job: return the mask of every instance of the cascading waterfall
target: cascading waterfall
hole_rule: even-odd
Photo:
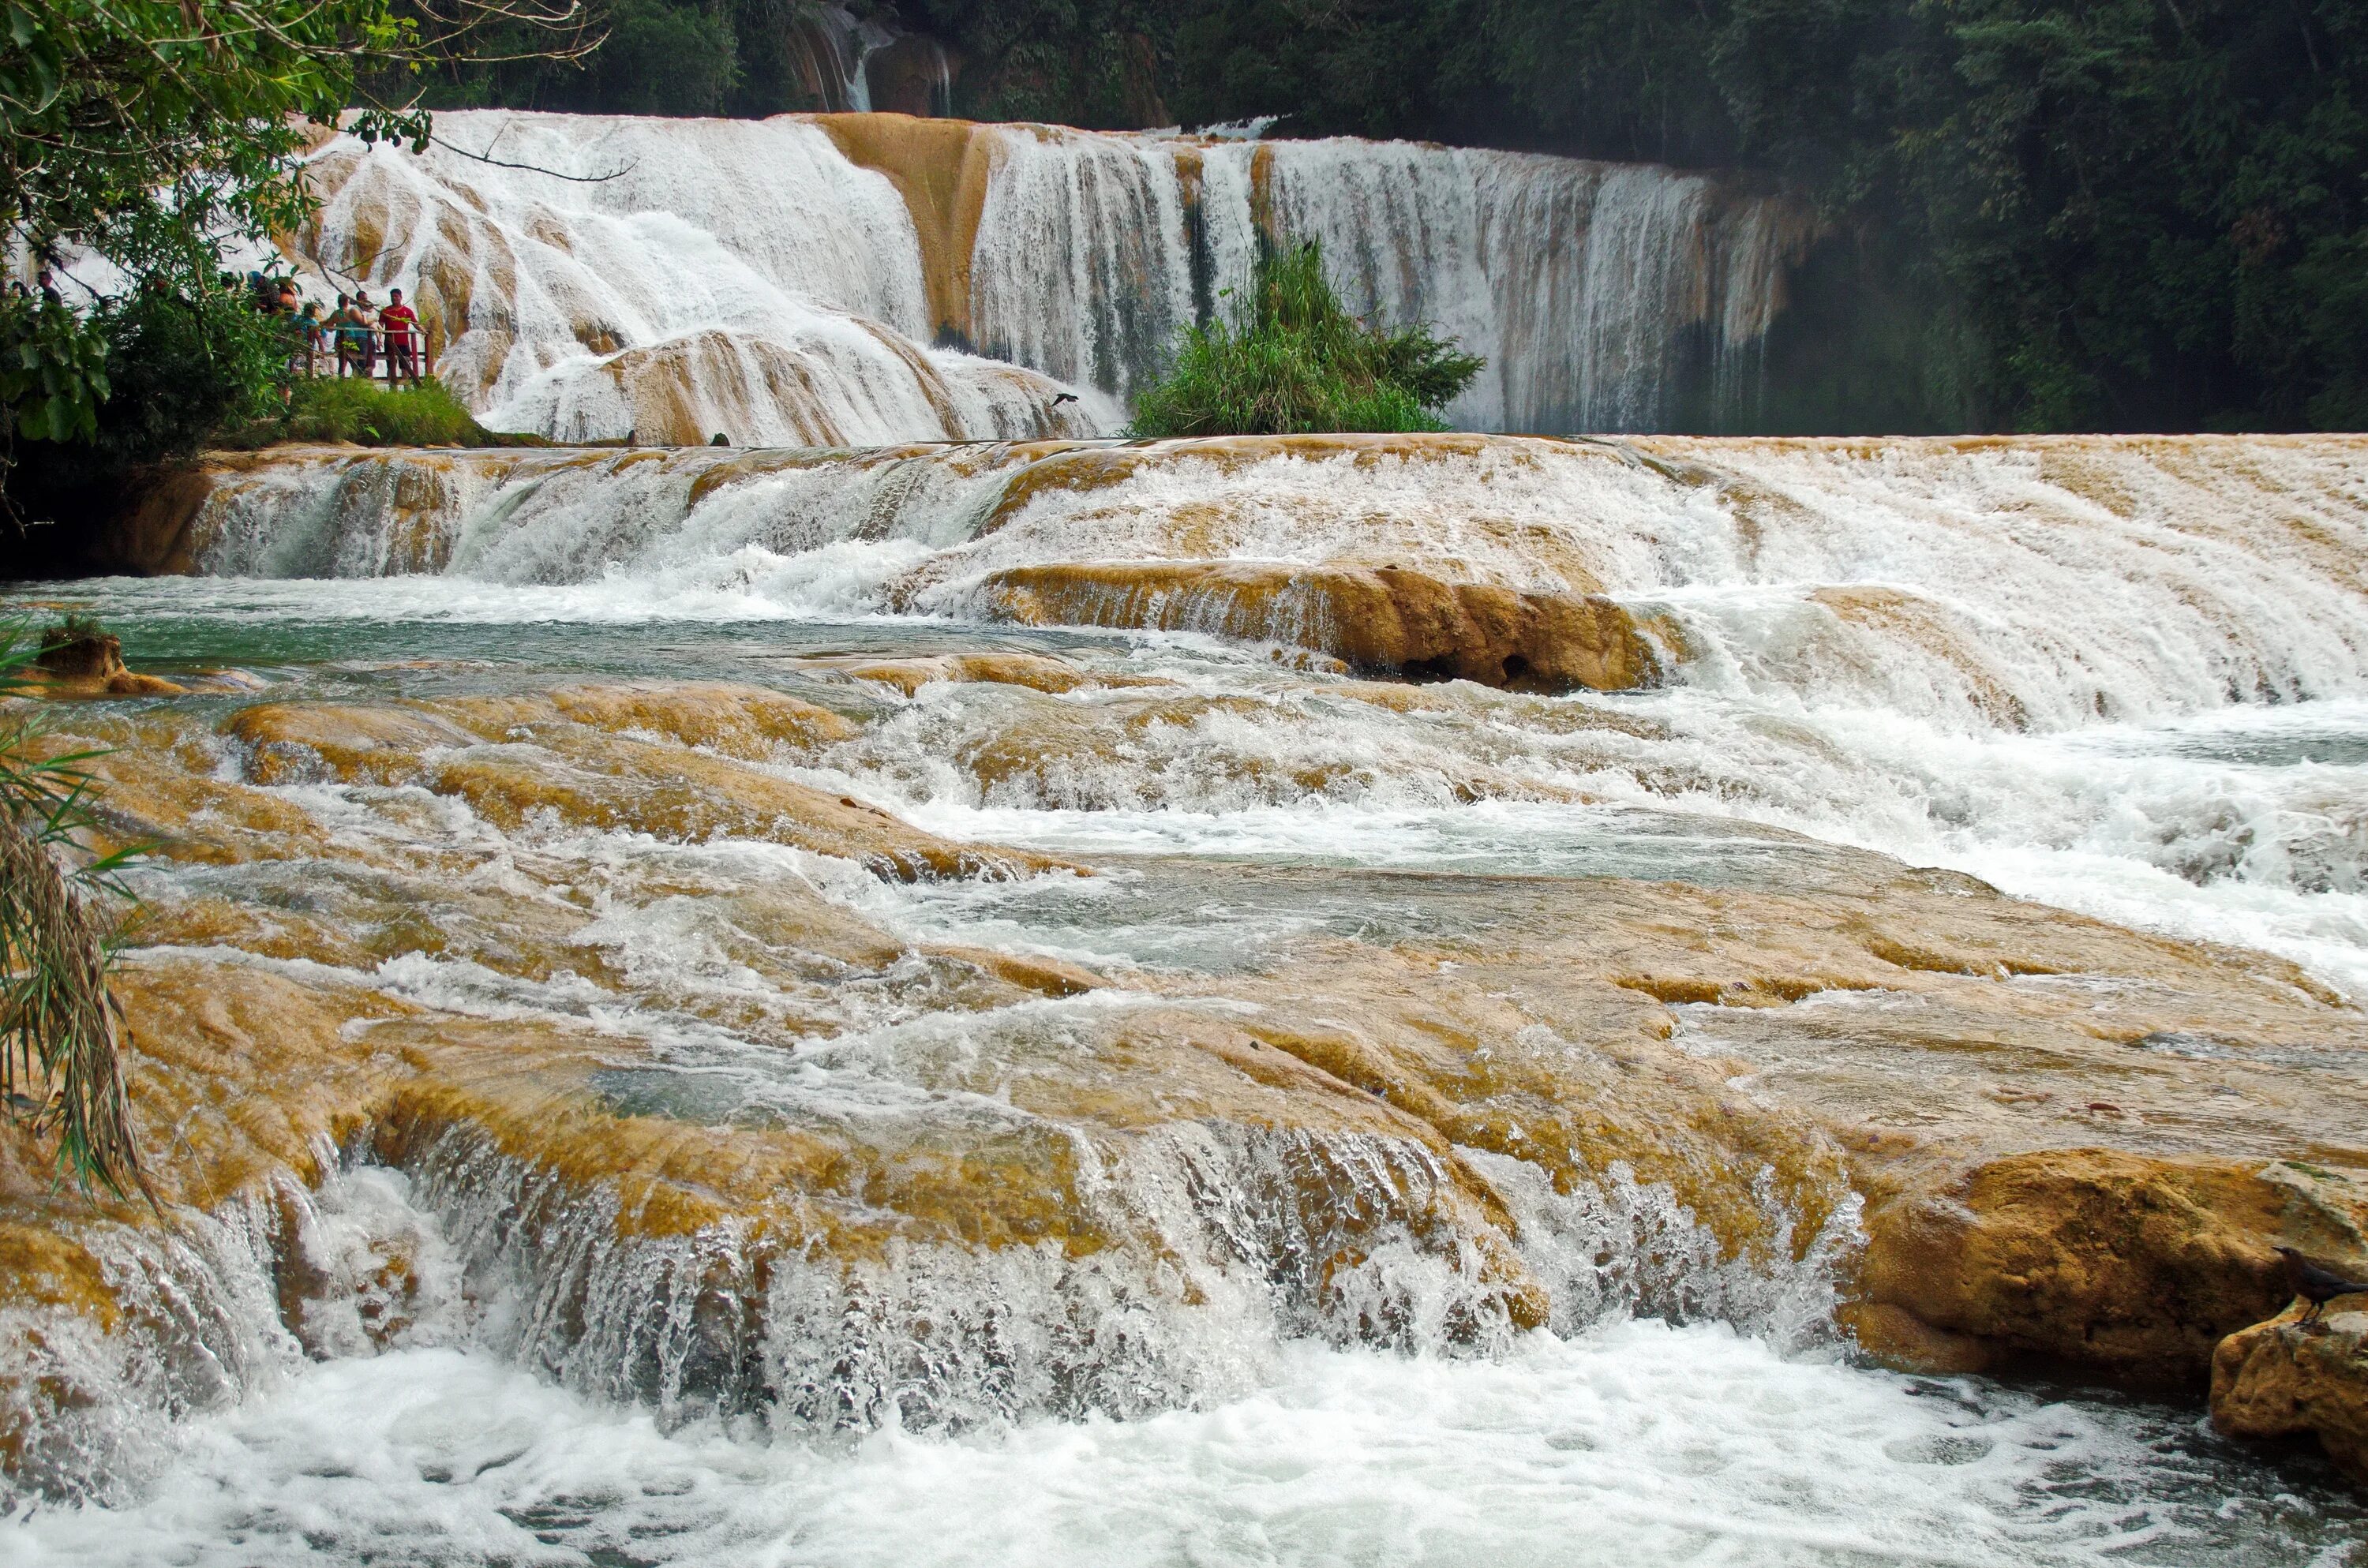
[[[1331,142],[1272,144],[1266,200],[1281,233],[1321,239],[1353,308],[1394,321],[1433,320],[1489,362],[1481,381],[1448,411],[1452,422],[1474,430],[1617,431],[1666,429],[1691,385],[1713,385],[1720,421],[1746,414],[1754,388],[1733,369],[1754,352],[1781,303],[1783,274],[1808,237],[1803,215],[1777,202],[1724,193],[1709,179],[1659,169],[1480,151]]]
[[[1450,416],[1476,429],[1663,428],[1691,406],[1748,417],[1752,358],[1810,230],[1800,209],[1665,169],[1395,143],[1255,142],[1082,132],[1050,127],[789,117],[760,122],[681,121],[486,112],[447,114],[427,155],[335,138],[313,160],[325,210],[295,245],[319,292],[404,286],[421,307],[446,380],[493,425],[561,437],[811,445],[1110,432],[1184,325],[1226,312],[1246,297],[1262,233],[1322,239],[1351,303],[1387,321],[1435,320],[1490,364]],[[1055,405],[1064,383],[1085,401]]]
[[[2346,437],[2258,441],[2055,437],[2021,445],[1953,441],[1600,444],[1378,438],[1303,449],[1253,438],[1174,443],[1164,449],[1011,445],[890,448],[860,454],[514,452],[293,455],[222,474],[192,527],[199,570],[216,575],[366,577],[425,572],[509,584],[632,583],[636,589],[740,580],[751,569],[786,572],[829,546],[877,549],[879,574],[848,604],[962,615],[980,579],[1009,568],[1201,556],[1239,561],[1387,560],[1529,591],[1608,593],[1666,621],[1685,685],[1893,710],[1960,732],[2070,732],[2104,721],[2159,721],[2244,703],[2368,695],[2368,629],[2349,551],[2365,547],[2357,447]]]
[[[1753,443],[1375,442],[1303,453],[1252,441],[1185,443],[1156,456],[1020,446],[890,449],[860,456],[538,453],[303,456],[223,476],[192,529],[205,571],[264,575],[449,573],[454,584],[541,585],[575,612],[789,617],[906,612],[995,619],[996,574],[1201,557],[1236,562],[1384,562],[1533,592],[1611,594],[1663,645],[1672,719],[1699,738],[1682,753],[1532,758],[1539,782],[1712,810],[1970,869],[2078,907],[2257,941],[2325,962],[2347,988],[2368,979],[2350,952],[2360,813],[2303,774],[2264,795],[2242,770],[2206,779],[2146,763],[2123,772],[2090,756],[2089,732],[2191,722],[2236,708],[2357,700],[2368,693],[2368,619],[2349,551],[2366,548],[2358,450],[2343,438],[2135,440],[2066,437],[2036,442]],[[1206,631],[1298,640],[1304,607],[1285,592],[1263,606],[1212,598]],[[2082,867],[2095,854],[2180,879],[2169,902]],[[1777,716],[1804,707],[1850,733],[1811,741]],[[1114,778],[1079,788],[1090,799],[1137,798],[1142,785]],[[2271,915],[2245,904],[2274,886],[2300,897]]]
[[[823,131],[801,120],[686,122],[461,115],[443,118],[438,145],[424,158],[340,139],[313,160],[325,205],[301,248],[324,273],[320,288],[408,286],[430,323],[439,376],[495,424],[557,436],[700,442],[718,432],[745,442],[806,445],[1058,432],[1075,423],[1052,409],[1053,384],[1019,369],[927,348],[926,291],[910,215],[887,181],[848,162]],[[752,190],[781,191],[780,205],[748,200]]]
[[[1942,1221],[1964,1210],[1963,1169],[2001,1148],[2032,1180],[2156,1156],[2346,1164],[2368,983],[2368,447],[2344,437],[1851,442],[1447,436],[709,449],[287,450],[220,457],[176,546],[192,575],[89,583],[91,606],[188,690],[60,704],[64,739],[99,750],[111,820],[159,845],[124,985],[144,1085],[171,1118],[178,1229],[64,1210],[12,1165],[0,1305],[0,1431],[32,1561],[300,1562],[401,1540],[426,1562],[734,1561],[783,1541],[814,1561],[1226,1561],[1338,1553],[1345,1496],[1376,1541],[1554,1562],[1587,1538],[1623,1562],[1937,1554],[1981,1565],[2143,1560],[2155,1548],[2299,1565],[2343,1545],[2361,1517],[2324,1483],[2212,1443],[2179,1415],[1882,1371],[1851,1358],[1853,1271],[1883,1256],[1888,1182]],[[1326,651],[1341,631],[1306,585],[1338,577],[1607,605],[1654,650],[1653,679],[1604,692],[1380,680]],[[1097,145],[1090,177],[1057,142],[1010,186],[1043,210],[1161,199],[1149,144]],[[927,332],[944,280],[843,274],[785,242],[767,265]],[[1199,210],[1289,190],[1256,146],[1200,165]],[[1014,622],[1012,583],[1067,580],[1141,613]],[[1556,385],[1617,399],[1628,362],[1611,349]],[[1536,222],[1630,199],[1573,177]],[[1584,266],[1641,277],[1629,226]],[[1202,222],[1207,255],[1251,232]]]

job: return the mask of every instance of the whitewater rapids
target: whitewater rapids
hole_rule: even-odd
[[[1608,594],[1662,643],[1668,678],[1626,702],[1666,730],[1649,745],[1590,735],[1508,742],[1486,698],[1447,687],[1421,711],[1340,722],[1283,706],[1229,727],[1226,751],[1271,764],[1348,770],[1314,796],[1281,795],[1232,767],[1188,779],[1213,718],[1158,749],[976,787],[909,764],[891,767],[897,807],[948,831],[1084,847],[1164,841],[1176,812],[1208,813],[1210,833],[1248,832],[1240,812],[1279,808],[1309,850],[1337,833],[1385,858],[1406,812],[1439,809],[1481,767],[1508,779],[1459,826],[1565,795],[1771,824],[1979,875],[2010,891],[2139,926],[2264,947],[2303,961],[2348,994],[2368,988],[2368,804],[2352,781],[2368,721],[2368,455],[2355,437],[1856,441],[1215,440],[1144,448],[1017,444],[817,453],[292,454],[221,475],[187,529],[182,559],[209,581],[114,589],[127,608],[454,619],[768,621],[881,617],[994,618],[996,573],[1152,561],[1395,565],[1521,590]],[[958,710],[911,720],[923,756],[962,742]],[[1305,641],[1296,610],[1278,603],[1262,624],[1279,646]]]
[[[1850,1271],[1885,1244],[1884,1203],[2016,1160],[2093,1182],[2146,1163],[2355,1167],[2368,983],[2368,449],[2359,437],[1620,443],[1452,437],[1138,445],[1075,439],[847,449],[298,450],[217,460],[187,508],[115,543],[187,574],[74,585],[165,691],[60,704],[61,735],[100,746],[117,828],[155,843],[125,984],[178,1228],[66,1211],[22,1162],[0,1168],[0,1421],[17,1471],[0,1540],[30,1563],[1709,1562],[2346,1563],[2363,1516],[2323,1463],[2222,1441],[2192,1407],[1874,1368],[1852,1347]],[[1651,678],[1611,691],[1378,678],[1282,580],[1298,572],[1598,603],[1651,646]],[[1190,591],[1111,587],[1153,568]]]

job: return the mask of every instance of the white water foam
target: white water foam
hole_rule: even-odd
[[[2250,1474],[2232,1475],[2210,1439],[2163,1415],[2052,1404],[1970,1384],[1855,1371],[1818,1359],[1785,1358],[1727,1330],[1629,1322],[1565,1342],[1538,1336],[1500,1363],[1452,1362],[1308,1347],[1287,1350],[1270,1386],[1223,1403],[1133,1421],[1039,1422],[954,1441],[885,1432],[842,1443],[765,1439],[705,1422],[663,1432],[645,1413],[587,1402],[484,1354],[421,1348],[307,1368],[279,1392],[197,1425],[147,1500],[119,1510],[40,1506],[0,1527],[24,1566],[246,1568],[362,1560],[422,1564],[1314,1564],[1406,1561],[1637,1567],[1672,1563],[1994,1565],[2340,1562],[2351,1527]]]

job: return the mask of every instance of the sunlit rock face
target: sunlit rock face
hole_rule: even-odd
[[[2350,1295],[2315,1305],[2298,1298],[2275,1317],[2230,1335],[2216,1346],[2212,1364],[2211,1405],[2214,1426],[2232,1437],[2273,1439],[2314,1436],[2330,1458],[2355,1480],[2368,1484],[2368,1296]],[[2303,1161],[2281,1162],[2261,1174],[2274,1185],[2283,1208],[2281,1228],[2302,1255],[2353,1281],[2368,1277],[2368,1183],[2357,1173]],[[2282,1269],[2277,1290],[2289,1288]]]
[[[1619,430],[1666,427],[1683,407],[1748,418],[1759,343],[1783,302],[1784,277],[1812,232],[1802,210],[1663,168],[1352,140],[1258,144],[866,114],[690,121],[483,111],[443,114],[427,153],[339,136],[313,153],[310,173],[324,207],[290,248],[315,293],[404,287],[420,312],[442,377],[492,426],[572,439],[822,445],[1110,433],[1187,326],[1239,313],[1263,236],[1321,239],[1351,308],[1394,324],[1431,320],[1489,363],[1448,417],[1475,428]]]
[[[2338,1311],[2305,1325],[2292,1312],[2229,1336],[2221,1344],[2213,1364],[2212,1406],[2215,1426],[2232,1436],[2262,1438],[2316,1437],[2331,1459],[2356,1481],[2368,1483],[2368,1312]]]

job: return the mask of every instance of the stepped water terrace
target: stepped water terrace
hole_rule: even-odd
[[[424,155],[342,135],[324,142],[309,165],[324,207],[289,256],[322,299],[356,285],[404,287],[419,309],[442,377],[493,426],[574,440],[636,436],[643,441],[827,444],[1107,434],[1125,424],[1125,397],[1156,369],[1182,326],[1239,312],[1262,235],[1320,239],[1350,306],[1391,322],[1433,321],[1489,361],[1484,377],[1449,411],[1453,423],[1480,429],[1664,429],[1681,408],[1713,422],[1748,417],[1758,394],[1758,350],[1814,223],[1798,206],[1656,166],[1343,139],[1269,143],[852,114],[700,121],[488,112],[439,115],[438,141]]]
[[[33,1562],[2356,1562],[2363,1507],[2317,1450],[2243,1448],[2201,1419],[2214,1345],[2285,1303],[2271,1241],[2350,1245],[2367,1210],[2368,438],[1582,441],[1447,436],[742,449],[288,450],[217,460],[108,542],[130,575],[73,585],[165,689],[61,702],[57,745],[100,744],[108,834],[153,845],[121,971],[141,1129],[172,1224],[63,1193],[11,1142],[0,1220],[0,1428],[12,1559]],[[570,375],[513,376],[485,358],[500,399],[546,397]],[[803,121],[713,133],[826,141]]]

